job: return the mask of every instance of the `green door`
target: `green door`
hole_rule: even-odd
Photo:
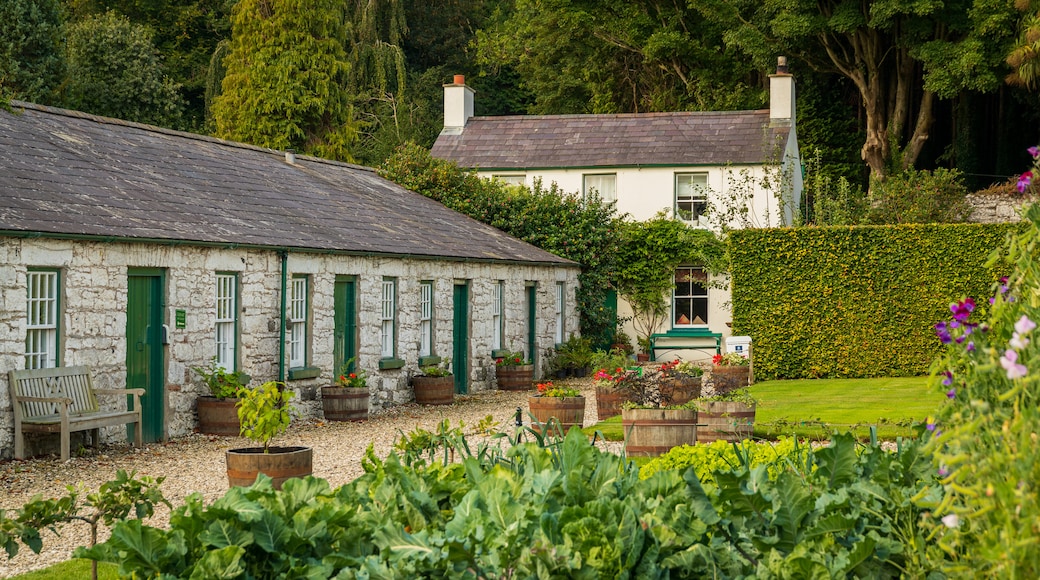
[[[455,393],[464,394],[468,393],[468,378],[469,372],[468,363],[469,341],[469,312],[468,301],[469,287],[468,283],[457,283],[454,287],[453,303],[454,307],[453,316],[453,355],[452,364]]]
[[[145,388],[145,395],[141,399],[143,419],[142,426],[144,443],[165,439],[164,408],[164,378],[163,321],[163,272],[157,269],[130,269],[128,273],[128,294],[126,335],[127,343],[126,365],[127,369],[127,388]]]
[[[537,286],[532,284],[525,287],[526,311],[527,318],[526,339],[526,354],[529,361],[536,362],[537,358],[536,347],[536,300]]]
[[[356,290],[354,277],[337,277],[334,288],[334,361],[335,367],[332,372],[338,372],[345,363],[356,356]],[[352,363],[346,371],[351,372],[355,370],[356,365]]]

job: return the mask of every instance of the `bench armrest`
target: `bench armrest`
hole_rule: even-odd
[[[114,395],[122,394],[144,396],[146,391],[144,388],[132,388],[130,389],[93,389],[95,394]]]

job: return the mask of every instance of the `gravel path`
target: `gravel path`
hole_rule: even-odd
[[[221,437],[196,434],[138,449],[123,446],[103,448],[95,455],[73,458],[64,463],[54,458],[0,462],[0,509],[17,509],[36,495],[51,498],[67,494],[66,486],[71,485],[93,492],[103,483],[114,479],[117,470],[136,471],[138,476],[167,477],[160,490],[175,507],[190,493],[199,492],[210,502],[221,496],[228,490],[224,456],[226,449],[252,446],[252,442],[236,437]],[[378,457],[386,456],[400,433],[408,433],[419,427],[432,431],[445,418],[455,427],[462,420],[467,432],[490,414],[498,424],[498,429],[512,434],[516,407],[522,407],[527,424],[527,393],[493,391],[469,396],[457,396],[454,405],[434,407],[410,404],[373,414],[368,421],[359,423],[313,422],[294,424],[286,434],[275,439],[274,444],[281,446],[305,445],[314,448],[313,475],[326,479],[334,489],[363,474],[360,461],[371,442]],[[64,526],[59,537],[46,530],[43,534],[44,549],[38,556],[22,545],[18,555],[10,560],[0,554],[0,577],[5,578],[69,559],[74,548],[89,543],[89,529],[86,524],[72,523]],[[587,382],[581,387],[586,398],[585,426],[594,424],[596,419],[595,389]],[[150,525],[161,526],[168,522],[168,510],[164,508],[146,522]],[[620,451],[620,443],[605,443],[606,449]],[[100,538],[107,538],[107,528],[100,526]]]

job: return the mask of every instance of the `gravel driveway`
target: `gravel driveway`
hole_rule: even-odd
[[[175,507],[190,493],[198,492],[211,502],[228,490],[224,456],[226,449],[251,446],[251,442],[241,438],[209,436],[197,434],[138,449],[123,446],[103,448],[95,455],[75,457],[64,463],[54,457],[0,463],[0,509],[18,508],[37,494],[47,498],[65,495],[67,484],[95,492],[102,483],[114,479],[117,470],[136,471],[139,476],[167,477],[160,490]],[[512,433],[516,407],[522,407],[527,424],[527,392],[492,391],[468,396],[457,396],[454,405],[434,407],[410,404],[373,414],[368,421],[359,423],[295,423],[286,434],[275,439],[274,444],[279,446],[304,445],[314,448],[313,475],[328,480],[333,489],[363,474],[360,461],[371,442],[378,457],[386,456],[396,438],[419,427],[432,430],[445,418],[455,427],[462,420],[467,431],[490,414],[502,431]],[[69,559],[74,547],[89,544],[89,529],[86,524],[74,523],[63,526],[60,537],[48,532],[43,533],[44,550],[38,556],[23,546],[18,555],[10,560],[0,555],[0,577],[7,577]],[[581,386],[586,397],[585,426],[594,424],[596,419],[595,392],[589,383]],[[164,508],[146,523],[160,527],[168,521],[168,511]],[[606,443],[607,448],[620,450],[620,443]],[[107,537],[107,530],[101,526],[101,538]]]

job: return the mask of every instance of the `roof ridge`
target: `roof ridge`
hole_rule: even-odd
[[[27,109],[39,112],[90,121],[102,124],[112,125],[130,128],[229,147],[283,156],[286,151],[230,140],[153,125],[72,110],[11,99],[10,104],[13,109]],[[296,159],[306,161],[356,169],[376,173],[376,168],[329,159],[296,153]]]
[[[467,122],[475,120],[527,120],[593,118],[610,119],[631,118],[636,119],[650,117],[691,116],[722,116],[742,114],[768,114],[769,109],[756,109],[752,110],[718,111],[682,111],[635,113],[613,113],[569,114],[523,115],[492,115],[471,117]]]

